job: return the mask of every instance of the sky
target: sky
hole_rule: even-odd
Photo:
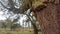
[[[5,20],[6,19],[3,15],[2,17],[3,13],[4,12],[0,11],[0,20]]]

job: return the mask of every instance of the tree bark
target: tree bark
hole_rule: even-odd
[[[38,30],[35,23],[32,22],[31,24],[33,25],[34,33],[34,34],[38,34]]]
[[[59,28],[60,24],[60,4],[54,5],[56,4],[48,3],[46,8],[43,8],[43,10],[38,10],[41,8],[39,7],[34,10],[33,9],[35,16],[40,23],[42,34],[60,34],[60,26]]]

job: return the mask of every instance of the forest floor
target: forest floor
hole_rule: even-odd
[[[14,32],[10,31],[6,32],[8,31],[1,31],[0,34],[33,34],[33,32],[18,32],[12,31]],[[42,34],[40,31],[39,34]]]
[[[28,30],[30,29],[25,30],[27,29],[22,29],[18,30],[20,29],[13,31],[6,29],[7,30],[3,29],[0,29],[0,34],[33,34],[33,29]],[[42,32],[39,32],[39,34],[42,34]]]

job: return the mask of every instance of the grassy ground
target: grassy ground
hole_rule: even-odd
[[[15,31],[11,31],[7,29],[6,30],[4,29],[0,29],[0,34],[33,34],[33,29],[29,30],[28,29],[26,30],[27,29],[23,30],[23,29]],[[40,31],[39,34],[42,34]]]
[[[33,34],[33,32],[0,32],[0,34]],[[39,34],[42,34],[40,31]]]

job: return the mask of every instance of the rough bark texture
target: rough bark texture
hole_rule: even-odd
[[[42,34],[60,34],[60,5],[58,4],[56,4],[48,3],[46,8],[45,8],[41,10],[38,9],[41,7],[39,7],[34,10],[33,9],[35,16],[40,23]]]

